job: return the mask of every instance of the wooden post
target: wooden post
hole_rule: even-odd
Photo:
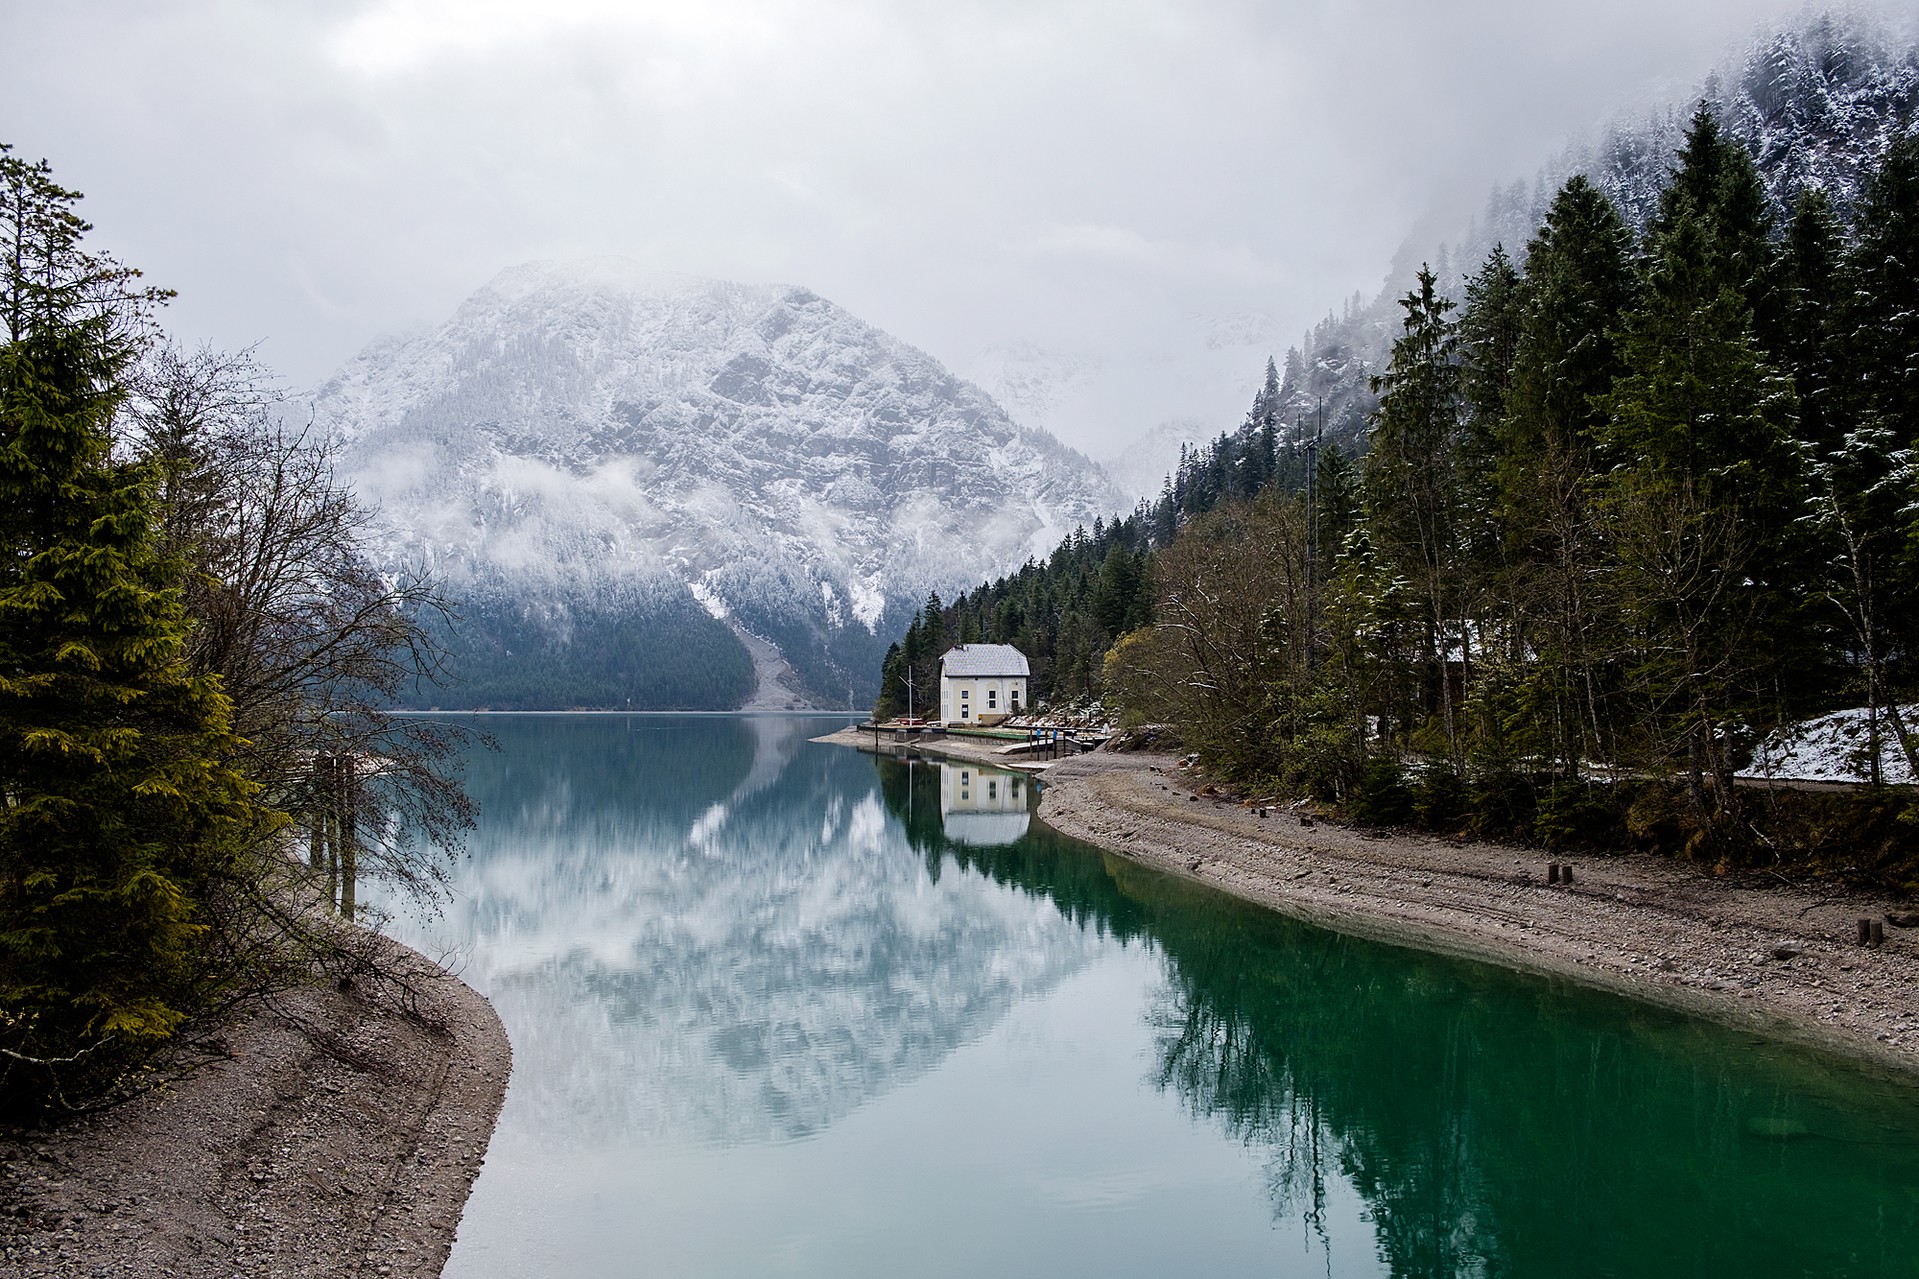
[[[320,776],[318,810],[322,835],[324,868],[326,873],[326,889],[328,904],[337,906],[339,867],[339,832],[337,802],[337,772],[334,756],[321,756],[315,766]]]
[[[1560,880],[1560,865],[1556,862],[1549,862],[1547,870],[1547,883],[1550,885],[1557,885]]]
[[[316,757],[313,762],[308,811],[309,831],[309,844],[308,857],[310,870],[318,872],[325,868],[326,846],[325,832],[326,812],[321,757]]]
[[[1882,920],[1873,919],[1870,926],[1870,935],[1871,945],[1876,948],[1884,944],[1884,929]]]
[[[356,762],[350,754],[338,759],[341,783],[339,789],[340,855],[340,915],[347,920],[354,919],[356,912],[357,848],[357,789]]]
[[[1570,886],[1573,882],[1573,866],[1569,863],[1561,865],[1560,872],[1560,881],[1562,885]]]
[[[1871,942],[1871,936],[1872,920],[1862,917],[1857,920],[1857,941],[1860,946],[1869,946]]]

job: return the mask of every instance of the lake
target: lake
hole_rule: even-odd
[[[452,964],[497,1006],[515,1048],[513,1083],[446,1273],[454,1279],[627,1276],[1861,1276],[1919,1274],[1919,1092],[1814,1053],[1563,983],[1313,929],[1059,836],[1031,819],[1032,780],[956,763],[892,761],[809,741],[845,719],[639,715],[488,717],[500,749],[471,755],[468,779],[483,812],[450,904],[433,920],[398,913],[389,930]]]

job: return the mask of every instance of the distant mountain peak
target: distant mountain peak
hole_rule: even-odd
[[[622,258],[595,258],[512,266],[469,297],[443,325],[418,337],[372,345],[314,393],[316,419],[343,440],[342,470],[394,529],[389,555],[424,560],[485,613],[511,614],[561,652],[574,617],[627,610],[705,620],[712,643],[733,643],[730,625],[772,642],[818,697],[840,703],[871,684],[888,612],[904,615],[932,589],[949,590],[1047,553],[1069,531],[1112,505],[1099,470],[1043,432],[1015,424],[990,397],[931,358],[801,286],[743,284],[654,271]]]

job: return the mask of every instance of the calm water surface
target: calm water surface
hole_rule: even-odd
[[[1805,1052],[1556,983],[1316,931],[1071,842],[1029,822],[1030,782],[936,762],[906,766],[806,741],[844,721],[634,716],[489,719],[501,750],[474,756],[469,779],[485,811],[453,903],[437,921],[395,920],[393,931],[435,952],[454,949],[505,1020],[517,1058],[505,1108],[446,1273],[454,1279],[623,1276],[1754,1276],[1919,1274],[1919,1099]]]

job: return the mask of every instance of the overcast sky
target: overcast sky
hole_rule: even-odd
[[[1800,7],[1771,0],[1269,0],[792,0],[61,0],[0,0],[10,51],[0,90],[0,136],[83,192],[100,243],[180,294],[169,323],[183,337],[251,344],[295,386],[318,381],[373,337],[432,324],[504,265],[540,257],[615,253],[668,269],[743,280],[800,282],[962,369],[995,343],[1027,342],[1119,363],[1190,339],[1194,316],[1265,312],[1288,341],[1354,290],[1375,292],[1406,229],[1439,202],[1479,199],[1493,181],[1528,176],[1572,134],[1637,101],[1679,94],[1761,23]],[[1072,442],[1104,452],[1092,426],[1077,424]]]

